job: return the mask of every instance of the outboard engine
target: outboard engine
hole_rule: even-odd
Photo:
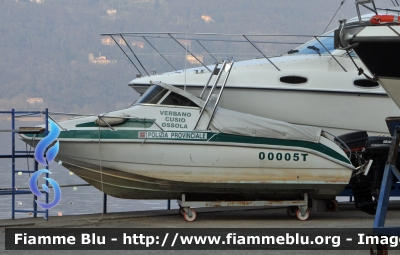
[[[350,133],[337,137],[341,140],[348,146],[351,151],[351,159],[352,163],[357,169],[353,174],[350,181],[355,202],[355,207],[371,215],[375,215],[376,211],[377,200],[379,196],[380,189],[386,161],[387,161],[390,147],[392,141],[392,137],[380,136],[368,136],[367,132],[363,131]],[[400,167],[400,158],[398,158],[396,162],[396,167]],[[395,177],[394,182],[398,181]]]

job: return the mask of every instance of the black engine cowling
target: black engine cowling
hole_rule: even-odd
[[[359,167],[369,160],[374,160],[367,174],[356,171],[353,174],[350,183],[352,186],[352,192],[354,196],[355,206],[365,212],[374,215],[376,211],[376,206],[382,181],[386,160],[387,162],[390,147],[392,141],[392,137],[382,136],[368,136],[367,132],[363,131],[350,133],[337,137],[341,140],[348,146],[352,153],[351,161],[355,167]],[[396,162],[396,167],[399,168],[400,164],[399,156]],[[395,177],[394,182],[398,181]]]

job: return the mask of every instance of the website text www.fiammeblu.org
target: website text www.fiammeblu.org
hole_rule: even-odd
[[[6,250],[27,250],[31,249],[44,250],[71,249],[96,250],[96,249],[115,250],[187,250],[206,249],[210,250],[249,249],[292,249],[349,250],[356,250],[379,244],[395,249],[399,249],[400,240],[398,236],[374,236],[369,229],[264,229],[260,228],[252,229],[217,229],[165,228],[161,229],[157,228],[139,229],[126,228],[110,229],[103,228],[95,229],[72,229],[67,228],[63,229],[6,228]]]

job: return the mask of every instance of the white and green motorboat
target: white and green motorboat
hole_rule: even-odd
[[[100,115],[76,118],[57,123],[62,129],[58,139],[60,143],[57,160],[61,160],[64,166],[95,187],[114,197],[133,199],[179,199],[184,193],[187,200],[285,200],[302,199],[304,194],[308,194],[308,199],[331,200],[342,191],[349,182],[354,168],[343,149],[336,143],[320,128],[296,125],[237,112],[217,107],[219,96],[213,104],[211,95],[215,85],[205,101],[173,86],[159,82],[154,84],[129,108]],[[21,135],[22,139],[29,144],[36,144],[44,135],[35,137],[28,135]],[[264,109],[269,112],[275,109]]]

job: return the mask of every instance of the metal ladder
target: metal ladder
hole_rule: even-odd
[[[226,72],[226,75],[224,80],[219,91],[217,99],[215,103],[206,129],[208,130],[216,109],[220,100],[223,91],[228,79],[234,63],[234,59],[232,58],[228,58],[221,62],[216,63],[214,69],[211,74],[199,97],[201,100],[210,83],[214,76],[217,76],[213,85],[210,90],[210,91],[202,108],[199,116],[194,127],[195,130],[206,108],[210,101],[212,95],[215,89],[218,85],[219,81],[222,76],[223,73]]]

